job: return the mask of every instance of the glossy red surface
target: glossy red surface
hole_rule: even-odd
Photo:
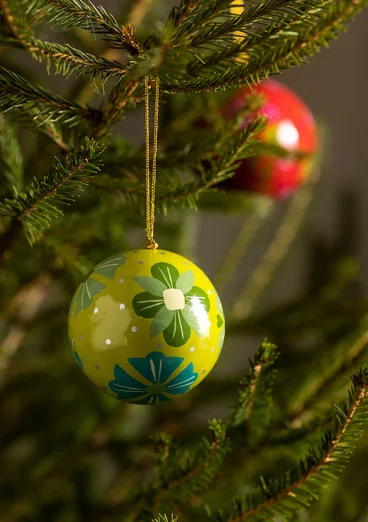
[[[312,155],[304,158],[283,158],[270,154],[255,157],[242,162],[233,178],[227,182],[227,188],[246,190],[264,194],[276,199],[286,197],[298,187],[307,177],[313,162],[313,155],[317,150],[317,127],[313,116],[307,105],[289,88],[274,80],[265,80],[251,90],[247,87],[238,90],[228,104],[226,113],[229,117],[233,117],[245,104],[250,92],[263,95],[265,103],[258,113],[268,116],[268,122],[266,128],[259,137],[262,143],[280,146],[290,152],[304,152]]]

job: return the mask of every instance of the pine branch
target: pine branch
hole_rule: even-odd
[[[266,120],[264,117],[257,117],[244,129],[226,143],[216,152],[216,156],[208,160],[206,167],[202,164],[197,165],[200,180],[182,184],[175,190],[170,189],[157,190],[158,201],[164,212],[174,203],[179,203],[190,208],[195,208],[197,200],[200,194],[212,188],[219,183],[231,177],[235,172],[238,166],[238,162],[247,157],[251,156],[253,152],[252,148],[256,142],[257,137],[264,127]]]
[[[86,138],[79,149],[75,149],[68,155],[63,163],[58,161],[52,172],[44,177],[42,181],[37,180],[25,189],[24,193],[20,194],[15,198],[0,203],[0,215],[9,216],[21,222],[25,231],[26,236],[31,245],[39,239],[43,230],[49,227],[53,219],[63,215],[62,211],[55,203],[69,205],[74,202],[78,192],[82,192],[88,184],[87,177],[92,175],[99,171],[99,156],[101,152],[100,146],[94,141]]]
[[[76,27],[102,35],[114,46],[125,50],[135,57],[143,51],[136,39],[134,28],[129,24],[125,26],[121,26],[113,16],[107,13],[105,9],[101,6],[96,6],[90,2],[85,2],[81,0],[32,0],[26,4],[28,12],[38,16],[39,18],[46,19],[51,26],[58,27],[62,29],[68,29]]]
[[[300,64],[304,62],[321,48],[337,37],[345,28],[345,24],[351,20],[368,5],[368,0],[359,0],[353,3],[347,0],[341,1],[333,0],[325,11],[320,14],[315,24],[300,27],[291,34],[284,34],[288,38],[281,37],[279,45],[260,47],[255,46],[248,51],[248,61],[245,65],[236,64],[232,66],[225,64],[224,69],[218,72],[218,64],[212,68],[198,68],[198,58],[193,63],[201,74],[188,80],[182,78],[162,79],[162,87],[167,92],[200,92],[241,83],[256,83],[272,74],[276,74],[283,70]],[[245,51],[241,45],[238,49],[240,54]],[[191,64],[186,67],[191,71]],[[206,58],[201,58],[204,62]]]
[[[153,516],[162,508],[171,509],[172,505],[185,503],[192,495],[208,488],[217,474],[225,455],[229,449],[229,443],[226,434],[226,425],[219,421],[214,420],[209,423],[210,439],[203,438],[198,451],[182,451],[178,448],[174,448],[167,439],[161,457],[161,463],[158,470],[155,488],[151,494],[153,502],[149,502]]]
[[[318,2],[318,9],[315,2],[300,0],[293,1],[294,10],[290,12],[286,8],[284,16],[280,19],[269,17],[256,27],[246,25],[244,30],[248,33],[243,37],[232,40],[228,40],[226,45],[219,51],[217,46],[211,53],[207,52],[201,61],[199,60],[192,61],[188,66],[188,72],[194,73],[199,70],[205,70],[215,66],[219,67],[224,70],[234,65],[234,63],[240,56],[245,57],[245,62],[247,62],[248,54],[250,50],[260,53],[264,52],[278,44],[278,42],[291,37],[295,37],[303,26],[307,27],[320,22],[319,17],[323,7],[327,2]]]
[[[299,4],[301,3],[311,8],[319,8],[321,11],[321,6],[330,4],[329,0],[323,1],[309,0],[301,2],[293,0],[267,0],[244,10],[243,14],[236,16],[228,16],[226,21],[222,23],[213,23],[208,27],[199,31],[198,35],[192,38],[190,45],[194,48],[206,44],[206,46],[213,42],[219,43],[220,39],[231,39],[242,34],[246,37],[250,34],[254,34],[259,26],[264,30],[276,22],[279,23],[284,19],[289,20],[294,20],[304,14],[299,9]]]
[[[308,380],[307,387],[301,395],[299,395],[290,408],[287,416],[286,421],[292,424],[298,425],[304,418],[308,417],[308,413],[315,411],[317,404],[325,399],[331,392],[335,386],[357,362],[365,354],[368,345],[367,318],[364,319],[359,329],[354,335],[343,341],[339,344],[331,359],[331,351],[325,359],[329,366],[319,375],[314,374],[312,379]],[[325,368],[324,361],[321,361],[321,368]]]
[[[153,522],[178,522],[178,517],[174,517],[174,515],[171,515],[170,521],[167,515],[161,515],[160,513],[159,517],[151,521]]]
[[[67,124],[72,127],[84,120],[88,120],[94,122],[99,122],[101,118],[101,112],[95,109],[87,108],[85,109],[73,101],[59,95],[53,93],[45,88],[32,86],[29,82],[19,75],[0,66],[0,109],[3,111],[12,111],[17,117],[22,118],[28,117],[36,121],[37,125],[44,125],[50,122],[54,123],[57,122]],[[35,115],[34,109],[37,109],[37,115]]]
[[[19,143],[13,127],[9,121],[0,116],[0,181],[3,177],[3,181],[0,185],[0,193],[4,198],[12,190],[20,190],[23,182],[23,161]]]
[[[169,15],[166,25],[169,27],[174,26],[175,29],[172,34],[171,39],[174,45],[180,42],[186,41],[190,41],[196,32],[206,27],[211,21],[224,14],[224,11],[228,11],[230,5],[232,4],[233,0],[203,0],[199,2],[192,1],[182,2],[178,10],[175,7]]]
[[[352,447],[361,434],[368,421],[368,369],[365,368],[352,378],[353,385],[349,393],[349,400],[342,408],[338,408],[337,411],[335,427],[333,431],[326,431],[319,445],[310,451],[305,459],[301,461],[299,467],[288,472],[282,479],[266,482],[262,479],[262,486],[244,498],[234,500],[233,508],[226,513],[218,512],[216,518],[217,522],[242,522],[246,520],[274,520],[277,516],[289,521],[298,512],[302,510],[318,497],[319,490],[324,487],[341,472],[345,465],[349,462]]]
[[[236,411],[234,417],[234,425],[238,426],[246,424],[248,438],[252,444],[264,435],[267,428],[270,422],[270,412],[272,405],[272,401],[273,383],[275,372],[272,368],[278,356],[276,346],[264,340],[258,349],[255,355],[254,361],[250,361],[251,367],[247,374],[241,382],[241,387]]]
[[[45,60],[49,71],[52,62],[55,67],[55,73],[69,76],[75,71],[79,77],[88,73],[93,78],[98,75],[105,81],[113,76],[125,74],[126,69],[121,63],[78,50],[67,44],[62,45],[52,42],[45,42],[35,37],[29,28],[16,21],[14,16],[11,12],[7,0],[0,0],[0,27],[4,24],[4,28],[8,30],[8,34],[0,35],[0,43],[6,43],[23,48],[39,61]]]

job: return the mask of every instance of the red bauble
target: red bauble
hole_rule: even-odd
[[[289,152],[301,152],[309,154],[304,157],[281,157],[271,154],[261,155],[242,161],[235,174],[226,184],[227,188],[245,190],[265,194],[276,199],[286,197],[298,187],[307,177],[312,167],[313,161],[313,155],[317,150],[317,128],[313,115],[305,103],[289,88],[274,80],[265,80],[251,90],[247,87],[238,90],[228,103],[226,112],[227,116],[232,118],[245,104],[250,93],[262,94],[265,102],[259,113],[268,116],[268,122],[265,129],[259,137],[261,143],[280,146]]]

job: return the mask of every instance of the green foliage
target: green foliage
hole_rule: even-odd
[[[107,522],[128,518],[133,522],[202,520],[205,507],[220,522],[290,520],[302,508],[309,505],[346,463],[367,419],[367,372],[362,370],[354,377],[348,403],[339,403],[347,375],[366,359],[366,302],[359,296],[342,293],[341,273],[322,292],[291,303],[279,310],[228,321],[228,331],[282,339],[275,380],[277,351],[273,344],[263,341],[242,381],[234,415],[227,415],[236,393],[236,379],[208,379],[201,391],[152,411],[114,404],[96,391],[72,369],[72,357],[66,349],[65,316],[76,284],[98,261],[114,252],[137,247],[136,227],[142,228],[145,190],[145,150],[117,137],[110,130],[144,99],[143,76],[160,76],[165,109],[162,113],[158,161],[157,212],[166,212],[172,207],[169,220],[157,220],[157,229],[170,246],[189,250],[187,218],[178,208],[261,212],[269,203],[259,196],[221,192],[222,183],[233,175],[240,161],[263,151],[256,141],[267,122],[253,114],[263,102],[253,96],[233,120],[227,120],[225,96],[207,91],[255,83],[271,74],[301,64],[345,29],[345,24],[368,4],[368,0],[283,0],[245,1],[243,15],[231,14],[232,0],[181,0],[162,25],[148,15],[163,3],[149,0],[128,3],[120,17],[111,15],[101,6],[79,0],[0,0],[0,72],[0,195],[0,250],[2,266],[0,281],[0,372],[0,418],[6,419],[0,437],[0,522],[48,520],[99,520]],[[21,71],[14,48],[45,64],[46,70],[70,79],[68,84],[60,82],[57,93],[43,84],[34,70]],[[205,402],[226,420],[211,420],[207,437],[202,437],[201,421],[209,416]],[[306,353],[291,350],[310,335],[321,339]],[[43,41],[45,29],[67,31],[53,41]],[[165,433],[155,438],[156,459],[147,440],[158,428]],[[203,92],[205,96],[169,96],[165,94]],[[335,425],[330,405],[334,400],[338,405]],[[34,247],[31,256],[20,229]],[[287,214],[294,227],[301,215]],[[144,25],[130,26],[131,20],[144,21]],[[233,496],[233,506],[221,510]],[[254,478],[262,474],[253,493]],[[73,205],[64,215],[63,205]],[[313,445],[324,429],[322,441]],[[19,127],[9,122],[17,118]]]
[[[158,465],[156,469],[155,483],[143,502],[148,504],[142,510],[142,518],[147,510],[153,514],[158,513],[161,509],[168,510],[174,505],[184,505],[194,495],[206,490],[212,483],[219,471],[224,459],[230,448],[226,432],[226,424],[219,420],[211,420],[209,424],[210,437],[202,439],[197,448],[183,449],[172,440],[163,435],[156,440],[158,447]]]
[[[25,233],[31,245],[40,238],[42,231],[50,226],[51,221],[64,213],[55,203],[69,205],[74,202],[78,192],[83,191],[88,184],[88,177],[99,172],[99,157],[101,153],[101,147],[93,140],[85,139],[80,148],[73,150],[65,159],[63,163],[58,160],[53,170],[40,181],[36,178],[22,193],[16,195],[15,199],[6,199],[4,203],[0,203],[0,215],[9,216],[20,221],[24,227]]]
[[[169,519],[167,515],[158,515],[160,516],[152,521],[153,522],[169,522]],[[178,517],[174,517],[174,515],[171,515],[170,522],[178,522]]]
[[[121,48],[129,52],[130,54],[135,55],[142,51],[135,39],[134,29],[130,26],[121,26],[111,14],[107,13],[105,9],[101,6],[96,6],[91,3],[87,3],[80,0],[32,0],[25,3],[28,13],[38,17],[42,19],[53,27],[58,27],[62,29],[68,29],[74,27],[78,27],[97,34],[101,34],[115,47]]]
[[[334,429],[330,431],[326,430],[318,445],[309,451],[305,459],[301,460],[299,466],[288,471],[286,475],[279,479],[266,481],[261,477],[261,485],[252,493],[243,498],[235,499],[231,510],[218,512],[215,517],[217,522],[239,522],[245,520],[274,520],[276,516],[284,520],[292,520],[295,514],[304,509],[317,499],[320,489],[324,487],[339,474],[349,461],[351,456],[351,447],[361,435],[368,422],[368,369],[364,368],[352,377],[353,384],[349,394],[349,399],[341,408],[337,408],[336,420]]]
[[[12,124],[4,118],[0,116],[0,178],[2,181],[0,191],[0,195],[5,198],[12,190],[19,191],[21,188],[23,181],[23,163],[22,154],[15,130]]]
[[[237,408],[234,417],[234,426],[240,426],[247,431],[247,435],[250,445],[256,442],[265,434],[270,422],[270,414],[272,406],[272,398],[274,374],[273,366],[277,358],[278,354],[276,346],[266,341],[259,346],[253,361],[250,361],[250,368],[241,383]]]
[[[64,123],[72,126],[87,120],[99,119],[99,111],[90,109],[85,109],[75,102],[52,92],[42,87],[36,87],[31,84],[24,78],[19,75],[0,66],[0,109],[7,112],[12,111],[13,118],[17,117],[22,120],[27,119],[34,120],[37,125],[44,125],[50,122],[55,123],[55,122]]]

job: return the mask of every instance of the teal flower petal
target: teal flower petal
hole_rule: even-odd
[[[200,316],[194,312],[192,308],[191,307],[187,305],[181,312],[183,316],[184,319],[189,326],[199,337],[203,337],[204,333],[205,333],[201,326],[200,321]],[[206,325],[206,330],[207,332],[208,328]]]
[[[77,362],[77,363],[82,370],[84,366],[82,361],[80,357],[77,352],[73,351],[74,356]]]
[[[157,313],[153,320],[151,324],[150,335],[151,339],[166,329],[170,325],[173,320],[175,315],[175,311],[168,310],[164,305]]]
[[[74,300],[75,304],[74,309],[74,317],[76,317],[79,312],[88,308],[92,303],[93,297],[102,290],[107,287],[104,284],[89,277],[81,283],[78,289]]]
[[[179,273],[176,267],[168,263],[158,263],[153,265],[151,269],[152,276],[160,281],[168,288],[175,288],[177,281],[179,277]]]
[[[163,293],[167,288],[160,280],[151,277],[143,276],[138,276],[133,279],[141,286],[141,287],[152,295],[162,297]]]
[[[194,274],[192,270],[189,270],[180,275],[176,283],[176,288],[180,290],[185,294],[186,294],[192,290],[194,283]]]
[[[183,346],[189,339],[191,334],[191,329],[185,320],[182,314],[182,311],[175,311],[175,315],[173,320],[169,326],[164,330],[164,337],[166,341],[170,346],[177,347]]]
[[[147,292],[145,292],[137,295],[133,298],[132,305],[135,312],[139,317],[148,318],[154,318],[158,311],[164,306],[164,302],[163,298],[160,298]]]
[[[188,366],[166,385],[166,392],[170,394],[182,394],[186,393],[192,384],[196,381],[198,377],[198,373],[195,372],[193,363],[190,363]]]
[[[144,378],[153,383],[164,383],[177,370],[184,360],[184,358],[178,357],[168,357],[160,352],[152,352],[144,358],[129,358],[128,360],[135,370],[139,372]]]
[[[117,268],[124,264],[126,260],[124,256],[120,255],[115,255],[105,260],[97,266],[93,271],[104,276],[112,280],[114,278]]]
[[[185,296],[186,302],[187,304],[191,304],[192,305],[201,303],[201,304],[205,309],[206,312],[209,312],[210,308],[210,301],[208,296],[205,291],[200,288],[196,286],[194,286],[190,292]]]
[[[115,380],[109,382],[109,386],[111,390],[117,394],[119,398],[127,400],[128,399],[135,399],[140,398],[146,394],[146,386],[137,380],[132,377],[119,366],[115,364],[114,372]]]

